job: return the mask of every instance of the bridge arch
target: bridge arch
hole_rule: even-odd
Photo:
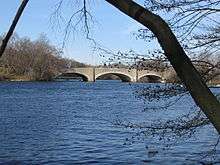
[[[163,77],[162,76],[157,74],[153,74],[147,73],[148,74],[144,74],[138,77],[138,82],[146,82],[146,81],[150,83],[159,83],[163,82]]]
[[[74,72],[70,72],[66,73],[63,73],[56,77],[59,78],[71,78],[69,77],[74,78],[78,78],[78,77],[82,79],[83,81],[87,82],[89,79],[89,77],[85,74]]]
[[[111,74],[116,76],[120,78],[118,79],[121,79],[122,82],[132,82],[132,77],[129,75],[125,73],[119,72],[105,72],[98,74],[95,76],[95,80],[96,80],[102,76],[108,75]]]

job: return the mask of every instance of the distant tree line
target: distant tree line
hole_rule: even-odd
[[[62,57],[62,51],[54,46],[50,43],[46,36],[42,35],[37,39],[33,41],[26,37],[22,38],[21,39],[18,35],[14,35],[10,40],[8,44],[7,48],[4,54],[0,60],[0,80],[21,80],[44,81],[51,81],[58,74],[66,69],[73,67],[85,67],[86,65],[73,60],[67,59]],[[0,37],[1,41],[3,37]]]

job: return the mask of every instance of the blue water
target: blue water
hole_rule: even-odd
[[[114,122],[119,119],[125,121],[137,122],[144,121],[150,121],[152,117],[163,118],[169,114],[149,114],[149,112],[143,112],[144,107],[148,106],[143,102],[145,101],[135,98],[134,91],[139,84],[122,83],[117,81],[100,81],[95,83],[73,82],[51,82],[47,83],[41,82],[6,82],[0,83],[0,163],[5,164],[45,164],[49,165],[64,164],[168,164],[196,164],[200,161],[199,152],[208,150],[216,139],[216,131],[211,127],[206,127],[195,135],[195,138],[188,139],[180,142],[166,150],[160,149],[164,146],[158,141],[147,137],[130,144],[125,143],[135,132],[135,130],[120,127],[115,125]],[[181,104],[176,105],[176,109],[183,109],[189,104],[183,103],[192,100],[183,100]],[[157,150],[156,154],[152,156],[149,150]],[[220,157],[220,151],[217,147],[216,154]],[[220,91],[218,88],[214,90]]]

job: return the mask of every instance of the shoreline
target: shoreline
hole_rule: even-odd
[[[0,83],[3,82],[59,82],[70,81],[68,80],[62,80],[62,81],[54,79],[50,80],[46,81],[48,80],[36,80],[22,79],[9,79],[1,80],[0,78]],[[220,83],[216,84],[208,84],[206,85],[210,88],[220,88]]]

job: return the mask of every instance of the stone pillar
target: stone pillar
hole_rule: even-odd
[[[86,75],[88,75],[88,82],[95,82],[95,75],[94,77],[95,73],[95,68],[89,68],[85,69]]]
[[[137,82],[138,81],[137,78],[138,77],[137,73],[137,69],[131,69],[130,68],[129,73],[132,79],[131,78],[131,82]]]

